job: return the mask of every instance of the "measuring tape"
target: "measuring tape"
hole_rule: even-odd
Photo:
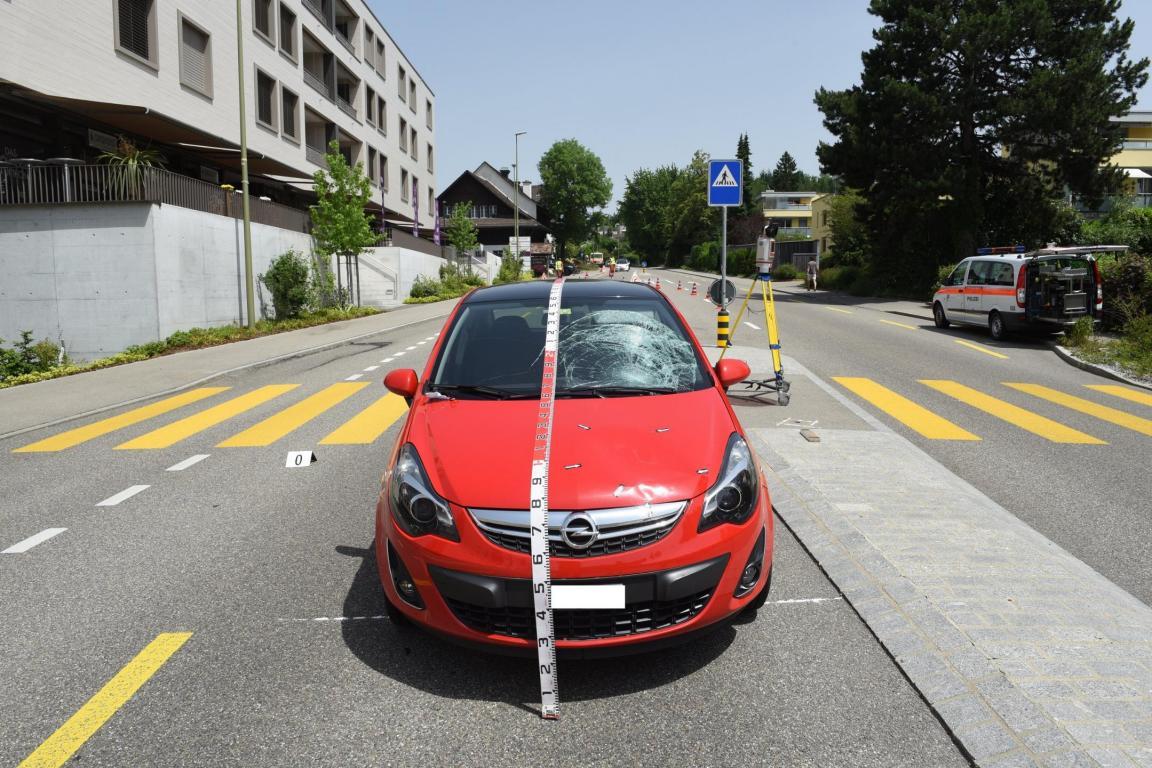
[[[548,483],[555,394],[561,296],[564,280],[561,276],[552,285],[548,300],[541,393],[536,423],[531,476],[530,505],[530,531],[533,597],[541,697],[541,718],[553,720],[559,719],[559,704],[554,626],[551,600],[550,548],[548,534],[549,497]]]

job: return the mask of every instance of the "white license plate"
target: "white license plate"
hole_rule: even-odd
[[[623,609],[625,605],[625,586],[621,584],[608,584],[604,585],[552,585],[552,605],[553,609],[567,610],[572,609]]]

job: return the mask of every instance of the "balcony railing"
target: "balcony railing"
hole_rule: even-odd
[[[795,211],[806,212],[811,211],[811,204],[788,204],[767,202],[764,210]]]
[[[354,119],[359,120],[355,107],[342,97],[337,94],[336,101],[340,109]]]
[[[1122,148],[1126,150],[1152,150],[1152,140],[1124,140]]]
[[[310,10],[317,19],[321,21],[326,28],[328,25],[328,19],[327,15],[322,7],[320,0],[303,0],[304,6]]]
[[[0,206],[23,205],[53,205],[106,204],[126,202],[144,202],[166,204],[236,218],[242,217],[242,204],[238,194],[201,180],[153,167],[131,168],[113,165],[24,165],[10,164],[0,165]],[[250,221],[302,232],[310,231],[311,218],[308,212],[256,198],[250,198]]]
[[[780,227],[777,233],[777,237],[789,236],[794,237],[800,236],[806,238],[811,237],[812,231],[810,227]]]
[[[353,56],[357,56],[354,44],[346,36],[339,31],[335,29],[334,34],[339,41]]]
[[[331,90],[327,84],[323,81],[322,77],[305,68],[303,72],[305,82],[327,98],[331,99]]]

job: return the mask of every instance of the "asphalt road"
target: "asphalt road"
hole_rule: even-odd
[[[1145,602],[1152,602],[1152,392],[1133,390],[1114,381],[1070,366],[1048,349],[1043,336],[1022,336],[995,343],[984,329],[959,327],[937,330],[930,319],[915,316],[928,310],[911,302],[874,303],[824,291],[806,292],[801,284],[775,284],[782,351],[914,443],[1039,532]],[[788,376],[796,382],[788,408],[771,409],[763,425],[772,425],[786,415],[844,429],[867,426],[800,374]],[[901,419],[880,407],[886,402],[850,379],[866,379],[968,432],[969,438],[928,437],[907,424],[919,415],[904,402],[889,405]],[[665,291],[688,316],[702,339],[714,336],[716,308],[675,288],[678,279],[687,290],[689,279],[683,273],[654,272],[662,277]],[[766,332],[747,325],[765,326],[758,288],[749,304],[749,314],[735,328],[733,358],[745,347],[767,348]],[[1036,395],[1055,392],[1113,410],[1105,416],[1125,422],[1118,424]],[[1054,423],[1028,422],[1041,435],[973,406],[974,402],[993,408],[1016,420],[1040,417]],[[737,302],[731,309],[733,323],[750,281],[738,280]],[[1089,387],[1114,387],[1144,400],[1137,402]],[[990,405],[972,392],[1000,401]],[[1027,385],[1029,392],[1009,385]],[[1024,411],[1012,412],[1004,403]]]
[[[57,766],[74,746],[78,765],[452,765],[493,763],[629,765],[958,766],[967,764],[919,696],[783,525],[778,526],[773,594],[756,618],[679,649],[619,660],[561,663],[562,721],[548,724],[535,715],[537,691],[532,663],[462,650],[380,618],[384,607],[372,557],[372,507],[396,426],[366,445],[322,444],[385,395],[379,379],[391,367],[423,367],[437,321],[209,382],[230,390],[58,451],[14,453],[15,449],[118,415],[106,414],[0,441],[0,551],[48,529],[66,529],[19,552],[0,555],[4,615],[0,641],[0,765],[14,765],[34,753]],[[292,406],[340,384],[369,383],[321,413],[304,414],[299,425],[264,447],[219,447],[240,434],[257,443],[283,427]],[[260,392],[269,399],[208,427],[210,409]],[[289,469],[284,466],[288,450],[316,450],[317,464]],[[774,407],[739,404],[741,419],[774,419]],[[63,724],[73,743],[46,742]],[[175,437],[172,427],[190,416],[199,422]]]

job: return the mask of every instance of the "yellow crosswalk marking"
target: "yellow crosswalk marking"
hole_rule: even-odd
[[[1152,393],[1145,392],[1118,385],[1084,385],[1088,388],[1128,400],[1134,402],[1152,406]]]
[[[220,443],[216,447],[259,447],[268,446],[349,397],[369,386],[368,382],[334,384],[289,407],[246,430]]]
[[[931,439],[970,441],[979,441],[981,438],[868,378],[844,377],[833,377],[835,381],[925,437]]]
[[[54,452],[73,447],[110,433],[207,398],[229,389],[229,387],[210,387],[196,389],[81,427],[64,432],[20,448],[14,449],[13,453]]]
[[[57,768],[64,765],[87,742],[191,637],[192,632],[172,632],[159,635],[111,679],[76,712],[20,764],[17,768]]]
[[[989,349],[981,345],[963,340],[955,339],[956,343],[991,356],[1001,359],[1010,359],[1007,355]]]
[[[178,421],[117,446],[116,450],[155,449],[167,448],[178,442],[221,423],[298,387],[298,384],[265,386]]]
[[[1140,417],[1050,388],[1034,384],[1005,382],[1006,386],[1071,409],[1132,430],[1147,436],[1152,436],[1152,420]]]
[[[988,395],[956,382],[947,380],[920,380],[925,385],[1020,428],[1056,443],[1092,445],[1105,445],[1104,441],[1012,404]]]
[[[395,421],[405,414],[408,408],[404,398],[390,392],[320,441],[321,445],[346,445],[351,444],[362,445],[371,444],[390,428]]]

